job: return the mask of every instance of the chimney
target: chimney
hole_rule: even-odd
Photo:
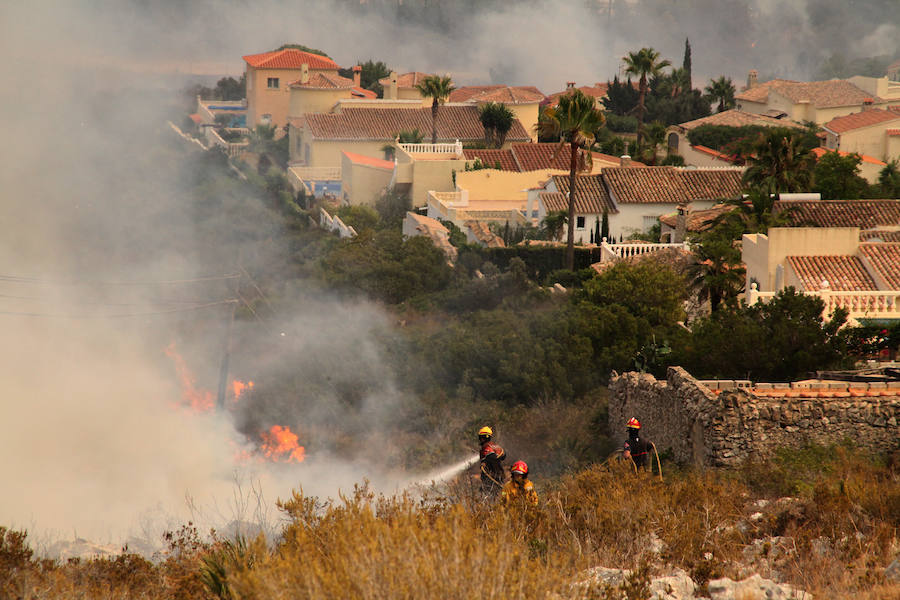
[[[758,84],[758,71],[754,69],[749,71],[747,83],[747,89],[755,88]]]
[[[361,72],[362,68],[359,64],[352,67],[353,75],[353,80],[354,86],[359,87],[361,86]]]
[[[629,155],[625,154],[620,157],[620,166],[623,167],[629,167],[631,164],[631,158]]]
[[[573,81],[568,81],[566,85],[566,90],[570,90],[574,89],[575,85],[575,82]]]
[[[391,71],[390,76],[390,82],[388,86],[387,94],[387,98],[394,100],[398,99],[398,75],[395,71]]]
[[[688,204],[679,204],[677,208],[676,227],[673,242],[676,243],[683,243],[686,237],[687,221],[690,212],[690,208]]]
[[[308,63],[304,63],[301,65],[301,69],[300,84],[307,84],[309,81],[309,67]]]
[[[874,105],[874,99],[870,97],[868,97],[863,100],[862,109],[863,111],[867,111],[872,109]]]

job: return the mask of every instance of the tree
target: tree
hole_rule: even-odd
[[[866,180],[859,176],[861,157],[856,153],[841,156],[837,151],[824,153],[817,161],[813,170],[814,191],[819,192],[823,200],[844,199],[859,199],[868,187]]]
[[[360,78],[360,87],[377,93],[379,97],[383,97],[383,87],[378,81],[390,76],[390,68],[382,61],[375,61],[370,59],[363,62],[357,60],[357,64],[361,67]],[[343,77],[349,78],[353,78],[353,68],[339,69],[338,74]]]
[[[711,79],[709,85],[705,88],[706,98],[710,103],[718,103],[717,108],[717,112],[722,112],[735,106],[735,88],[731,79],[721,75],[718,79]]]
[[[709,231],[709,235],[714,235],[718,233],[730,240],[739,240],[744,233],[767,233],[769,228],[790,225],[792,209],[774,212],[774,205],[778,198],[771,188],[759,187],[749,188],[748,193],[737,198],[727,200],[723,203],[734,207],[729,211],[724,213],[718,217]]]
[[[698,244],[694,246],[695,263],[691,268],[691,283],[699,292],[701,297],[709,300],[712,311],[716,311],[721,302],[735,297],[743,287],[745,270],[741,265],[741,256],[734,246],[731,238],[717,235],[711,235],[706,237]]]
[[[432,118],[432,133],[431,144],[437,144],[437,123],[439,106],[445,103],[451,93],[455,88],[449,75],[445,76],[434,75],[430,75],[415,86],[420,93],[424,97],[433,99],[431,110]]]
[[[500,148],[504,144],[506,136],[512,127],[516,118],[513,112],[504,103],[490,102],[481,106],[479,110],[479,117],[485,132],[485,144],[489,147],[493,147]]]
[[[604,209],[602,216],[602,220],[598,243],[603,240],[609,238],[609,219],[607,210]]]
[[[631,52],[623,58],[626,66],[625,72],[639,77],[639,85],[637,110],[639,122],[638,133],[638,144],[643,140],[643,123],[646,110],[645,103],[648,87],[648,78],[660,74],[662,69],[670,65],[669,60],[660,60],[660,54],[653,49],[645,47],[636,52]]]
[[[692,89],[692,65],[691,48],[689,38],[686,38],[682,69],[686,77],[687,89]]]
[[[330,58],[325,52],[318,49],[312,48],[301,44],[297,44],[287,43],[289,44],[284,44],[274,50],[274,51],[278,51],[286,49],[297,49],[306,52]]]
[[[543,220],[541,226],[547,239],[553,241],[558,241],[561,236],[562,230],[568,219],[565,211],[552,211],[547,214]]]
[[[750,157],[750,166],[746,171],[743,178],[745,184],[770,189],[777,193],[808,192],[813,178],[810,166],[811,156],[808,148],[805,148],[799,132],[780,128],[769,131],[754,146],[754,155]]]
[[[898,166],[898,160],[889,161],[886,166],[880,171],[878,180],[880,188],[881,196],[887,198],[900,198],[900,166]]]
[[[590,150],[595,138],[595,133],[603,124],[604,118],[600,110],[595,107],[594,100],[577,89],[573,93],[560,96],[558,106],[545,110],[545,120],[538,122],[535,128],[539,136],[543,134],[560,135],[560,141],[557,152],[566,144],[570,145],[570,153],[568,208],[568,225],[566,259],[566,268],[572,270],[574,266],[574,229],[575,225],[574,202],[576,175],[579,171],[590,171],[592,166]]]
[[[645,260],[634,264],[621,262],[599,275],[585,282],[583,289],[585,300],[598,305],[618,304],[626,308],[630,314],[645,320],[652,327],[673,325],[684,317],[683,303],[687,295],[686,291],[687,287],[684,278],[670,267],[653,260]]]
[[[634,111],[637,105],[639,96],[639,92],[634,86],[630,78],[625,83],[621,83],[616,75],[611,83],[609,83],[606,96],[602,100],[605,110],[610,113],[623,117]]]

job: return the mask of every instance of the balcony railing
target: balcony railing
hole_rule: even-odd
[[[435,144],[425,143],[400,143],[399,146],[405,151],[410,154],[453,154],[459,156],[463,156],[463,147],[461,141],[457,140],[455,143],[439,143]]]
[[[809,295],[820,297],[824,303],[823,316],[829,317],[837,308],[846,308],[851,319],[871,319],[900,318],[900,290],[870,291],[834,291],[827,289],[816,291],[802,292]],[[776,292],[759,292],[756,282],[752,282],[747,295],[747,304],[752,305],[758,302],[767,302],[775,296]]]
[[[205,136],[208,142],[212,145],[216,145],[222,147],[226,152],[229,157],[234,157],[238,155],[249,146],[249,142],[226,142],[213,127],[205,127]]]
[[[609,244],[605,239],[601,243],[601,261],[606,262],[624,259],[652,253],[671,248],[689,250],[689,246],[685,243],[627,243]]]

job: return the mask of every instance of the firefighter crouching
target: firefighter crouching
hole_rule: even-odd
[[[494,431],[486,425],[479,430],[478,435],[480,446],[480,479],[482,491],[488,495],[495,496],[503,489],[505,476],[501,462],[507,457],[501,446],[492,441]]]
[[[530,506],[538,506],[538,496],[531,481],[527,479],[528,473],[528,465],[523,461],[517,461],[512,466],[510,470],[511,476],[510,480],[503,486],[501,497],[501,502],[505,507],[517,502],[524,502]]]

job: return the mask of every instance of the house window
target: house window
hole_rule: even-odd
[[[584,229],[585,225],[585,217],[583,216],[577,216],[576,219],[576,228],[579,229]]]
[[[267,85],[268,89],[278,89],[279,87],[279,78],[273,78],[271,77],[267,79]]]

